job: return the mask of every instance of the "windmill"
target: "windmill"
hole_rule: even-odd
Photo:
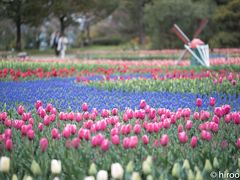
[[[202,19],[199,26],[196,30],[193,36],[193,38],[191,41],[188,37],[180,28],[178,25],[174,24],[171,30],[172,30],[184,44],[185,49],[178,59],[176,63],[176,65],[183,59],[188,52],[194,57],[194,60],[191,61],[191,64],[198,64],[209,67],[209,49],[208,45],[204,45],[204,42],[197,38],[205,27],[208,21],[208,19]]]

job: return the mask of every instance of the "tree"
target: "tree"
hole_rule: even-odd
[[[200,2],[195,2],[195,3],[190,0],[153,0],[152,3],[148,4],[145,9],[145,21],[147,25],[148,32],[152,40],[153,48],[170,48],[183,47],[182,42],[176,38],[176,35],[169,31],[175,22],[176,22],[191,39],[194,32],[198,25],[198,21],[196,20],[202,19],[209,16],[208,4]]]
[[[216,11],[213,16],[213,19],[216,23],[218,28],[216,30],[215,35],[211,38],[210,42],[215,46],[222,47],[239,47],[240,41],[240,33],[239,35],[240,29],[240,25],[239,21],[240,17],[240,0],[230,0],[225,3],[222,3],[222,5],[218,7]]]
[[[40,23],[42,21],[46,14],[47,2],[47,0],[2,0],[0,3],[0,8],[1,6],[0,12],[4,18],[9,19],[10,19],[15,23],[16,29],[16,50],[21,50],[21,25],[24,24],[36,25]]]

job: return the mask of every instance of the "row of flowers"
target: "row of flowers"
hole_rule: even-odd
[[[117,163],[111,163],[110,175],[108,170],[98,170],[96,164],[94,163],[91,164],[88,170],[88,176],[84,176],[84,180],[95,180],[95,176],[97,180],[107,180],[111,177],[113,179],[119,180],[123,179],[138,180],[144,179],[149,180],[153,180],[153,160],[152,156],[148,156],[142,163],[141,173],[134,171],[134,162],[132,161],[129,162],[124,169],[121,164]],[[202,180],[204,176],[206,178],[211,177],[210,173],[215,169],[217,170],[220,168],[219,163],[217,158],[215,157],[212,164],[207,158],[202,172],[196,165],[193,172],[189,160],[185,159],[182,164],[178,162],[173,165],[171,173],[172,177],[181,178],[183,173],[186,173],[185,178],[189,180]],[[51,173],[54,177],[53,180],[58,180],[61,178],[57,177],[62,173],[62,165],[60,160],[52,159],[50,169]],[[3,174],[8,174],[10,169],[10,158],[3,155],[0,159],[0,172],[5,173]],[[42,171],[40,165],[34,160],[33,160],[30,167],[31,172],[35,178],[42,175]],[[22,180],[33,180],[33,177],[30,175],[25,175]],[[238,168],[234,177],[239,179],[240,170]],[[19,180],[16,174],[12,174],[12,180]],[[227,177],[228,172],[226,169],[221,177]],[[164,176],[159,175],[159,180],[163,180]],[[240,158],[238,158],[238,167],[240,169]]]
[[[155,109],[148,105],[144,99],[139,103],[139,109],[134,110],[127,108],[123,113],[116,108],[111,110],[105,109],[94,109],[90,110],[87,103],[83,103],[80,112],[59,112],[52,104],[48,104],[44,107],[42,101],[36,101],[35,106],[36,110],[31,112],[26,111],[22,105],[18,107],[17,111],[1,112],[0,117],[1,124],[0,129],[1,133],[0,140],[1,155],[12,157],[19,159],[18,162],[14,162],[10,174],[18,173],[22,177],[28,172],[32,176],[32,171],[27,170],[26,165],[35,160],[34,164],[39,163],[44,177],[49,174],[49,169],[45,164],[50,163],[50,159],[58,159],[51,162],[58,168],[59,160],[63,163],[63,173],[59,176],[79,178],[80,175],[85,176],[91,175],[87,170],[91,163],[95,163],[97,167],[104,170],[98,173],[103,174],[107,177],[111,163],[117,162],[125,166],[132,160],[135,166],[133,171],[139,172],[138,177],[145,179],[149,174],[155,178],[159,176],[169,177],[174,176],[179,178],[183,178],[189,175],[193,179],[197,177],[205,176],[200,169],[210,172],[212,167],[210,162],[206,161],[204,166],[205,159],[209,159],[215,161],[213,157],[217,157],[218,167],[225,168],[232,171],[237,169],[237,159],[240,147],[239,127],[240,121],[240,111],[233,111],[230,105],[215,106],[217,101],[213,98],[209,98],[209,106],[211,110],[207,111],[201,109],[203,102],[199,97],[195,102],[197,107],[196,111],[192,111],[188,108],[180,108],[176,111],[171,111],[164,108]],[[198,167],[193,174],[193,169],[185,173],[181,173],[181,164],[186,159],[191,159],[190,163]],[[147,155],[152,155],[154,161],[154,165],[149,165]],[[134,172],[130,177],[135,176]],[[57,172],[61,172],[59,167]],[[0,169],[4,166],[0,165]]]

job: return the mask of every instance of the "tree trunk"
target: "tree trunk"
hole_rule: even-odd
[[[63,17],[60,17],[60,30],[61,34],[64,34],[65,28],[64,20],[65,16],[61,16]]]
[[[21,20],[19,17],[16,21],[16,49],[17,51],[21,51]]]

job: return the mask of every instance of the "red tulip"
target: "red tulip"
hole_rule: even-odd
[[[143,135],[142,138],[143,143],[146,145],[149,143],[149,139],[147,135]]]
[[[197,142],[198,140],[196,136],[193,136],[190,143],[192,148],[195,148],[197,146]]]
[[[112,140],[112,144],[117,145],[120,143],[120,139],[118,135],[113,135],[111,139]]]
[[[36,109],[38,110],[38,108],[42,106],[42,103],[39,99],[35,104]]]
[[[215,99],[216,98],[211,97],[210,96],[209,101],[210,106],[214,106],[216,102]]]
[[[114,116],[118,115],[118,109],[117,108],[113,108],[112,111],[112,115]]]
[[[35,133],[31,128],[27,133],[28,139],[30,140],[34,139]]]
[[[40,148],[42,152],[46,151],[46,150],[48,147],[48,142],[47,138],[41,138],[40,143]]]
[[[202,105],[202,99],[198,98],[196,100],[196,105],[199,107],[203,106]]]
[[[7,139],[5,142],[5,146],[8,151],[12,151],[13,147],[13,144],[11,139]]]
[[[169,138],[167,134],[163,134],[160,140],[160,144],[163,146],[167,146],[168,142],[169,142]]]
[[[183,132],[178,133],[178,137],[180,142],[182,143],[186,143],[188,141],[188,137],[186,133],[186,132],[183,131]]]

